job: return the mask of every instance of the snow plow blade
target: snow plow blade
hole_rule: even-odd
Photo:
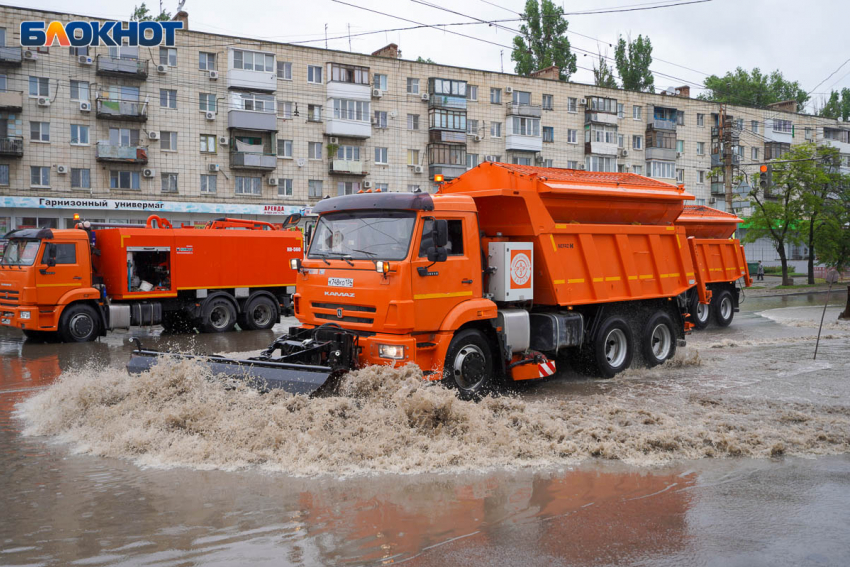
[[[280,389],[293,394],[309,395],[316,392],[327,383],[334,373],[330,367],[283,363],[249,359],[231,359],[215,356],[188,355],[138,349],[133,352],[127,367],[129,374],[140,374],[151,369],[161,357],[196,360],[208,367],[214,375],[223,375],[231,379],[244,380],[250,385],[264,391]]]

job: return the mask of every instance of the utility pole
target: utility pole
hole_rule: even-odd
[[[732,213],[733,209],[732,172],[733,168],[732,139],[732,119],[726,112],[726,105],[722,105],[721,122],[721,138],[723,146],[724,172],[725,195],[726,211]]]
[[[351,44],[350,23],[349,22],[348,27],[348,34],[349,50],[351,53],[352,49]]]
[[[325,36],[325,45],[326,51],[328,48],[328,42],[327,33],[328,25],[326,22],[324,26]]]

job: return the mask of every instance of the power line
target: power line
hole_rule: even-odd
[[[807,95],[811,94],[811,92],[815,91],[818,87],[828,80],[838,72],[845,65],[850,62],[850,58],[848,58],[836,69],[828,76],[815,86]]]

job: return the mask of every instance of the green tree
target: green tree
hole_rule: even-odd
[[[844,183],[831,194],[824,208],[824,222],[816,233],[815,239],[818,261],[826,266],[834,268],[841,272],[850,269],[850,184]]]
[[[563,16],[563,8],[555,4],[550,0],[527,0],[524,13],[521,15],[523,22],[520,28],[521,34],[514,37],[511,58],[515,63],[515,72],[520,75],[528,76],[533,72],[554,65],[558,66],[560,80],[567,81],[572,73],[576,72],[576,55],[572,53],[570,43],[566,35],[569,23]]]
[[[796,100],[798,112],[809,99],[809,95],[802,89],[797,81],[792,82],[785,79],[780,71],[776,70],[768,75],[762,74],[758,68],[753,68],[751,73],[739,67],[733,72],[728,72],[722,78],[712,74],[703,81],[707,91],[699,96],[700,99],[723,103],[751,105],[761,107],[777,102],[787,100]]]
[[[654,78],[649,68],[652,62],[652,46],[649,38],[639,35],[637,39],[633,41],[629,37],[628,41],[620,35],[615,51],[615,59],[616,67],[625,90],[641,92],[654,92]]]
[[[139,6],[134,6],[134,10],[130,20],[133,21],[169,21],[172,17],[170,13],[164,10],[158,15],[154,17],[144,2]]]
[[[598,60],[598,64],[594,64],[593,70],[595,86],[611,88],[619,88],[613,73],[613,69],[609,66],[605,57],[600,52]]]
[[[416,62],[421,63],[428,63],[432,64],[435,62],[428,58],[422,58],[420,55],[418,58],[417,56]]]
[[[850,88],[844,88],[840,91],[831,91],[830,95],[823,107],[818,113],[821,116],[834,119],[841,119],[846,122],[850,119]]]

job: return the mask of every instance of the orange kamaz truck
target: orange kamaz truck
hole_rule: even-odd
[[[55,335],[67,342],[91,341],[110,330],[162,324],[167,330],[199,329],[206,332],[228,332],[238,323],[242,329],[268,329],[278,322],[282,311],[289,310],[296,272],[290,268],[290,259],[302,256],[302,232],[295,230],[282,230],[268,223],[224,218],[210,223],[205,229],[173,228],[166,220],[152,215],[143,226],[80,222],[75,229],[19,229],[4,235],[7,241],[0,265],[0,326],[20,328],[27,337],[48,338]]]
[[[691,196],[683,188],[628,173],[598,173],[487,162],[444,184],[436,194],[367,192],[322,200],[312,210],[319,216],[305,259],[291,261],[298,274],[293,306],[300,323],[258,355],[246,360],[202,359],[217,372],[255,376],[271,386],[303,393],[316,391],[329,377],[371,364],[418,364],[428,379],[443,380],[466,398],[482,394],[498,379],[527,380],[552,375],[558,361],[581,363],[607,378],[629,367],[638,356],[652,366],[671,358],[691,325],[687,322],[691,303],[710,304],[711,294],[698,272],[685,226],[676,223]],[[161,353],[140,347],[129,361],[130,372],[145,371]]]

